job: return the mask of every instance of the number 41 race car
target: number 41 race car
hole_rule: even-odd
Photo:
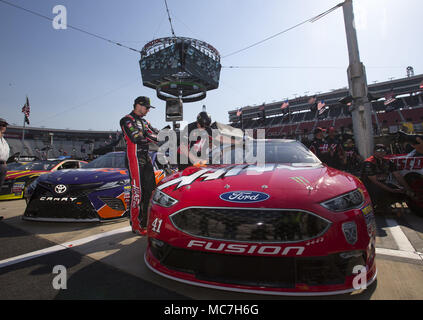
[[[375,222],[369,194],[362,183],[353,175],[330,168],[323,164],[306,148],[299,142],[291,140],[265,140],[266,163],[262,166],[241,163],[198,167],[189,167],[162,180],[153,196],[148,228],[148,245],[144,260],[151,270],[165,277],[194,285],[241,292],[288,295],[320,295],[348,293],[357,289],[354,280],[361,276],[368,287],[376,279],[375,250]]]

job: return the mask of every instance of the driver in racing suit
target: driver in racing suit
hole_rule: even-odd
[[[134,108],[132,112],[121,119],[120,122],[127,148],[126,153],[127,166],[129,170],[131,181],[130,214],[130,220],[133,232],[141,235],[145,235],[147,231],[147,215],[149,203],[152,193],[156,186],[155,177],[152,162],[148,153],[149,147],[149,143],[153,143],[157,144],[157,138],[158,130],[152,127],[148,121],[144,117],[148,112],[150,108],[154,108],[150,103],[149,97],[140,96],[134,100]]]

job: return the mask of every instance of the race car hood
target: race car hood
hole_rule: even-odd
[[[331,168],[321,164],[267,164],[263,167],[251,165],[231,166],[212,166],[201,168],[190,167],[163,180],[157,188],[180,202],[189,201],[191,205],[198,205],[194,203],[196,198],[199,205],[218,205],[216,199],[222,199],[226,193],[241,191],[250,191],[267,195],[269,199],[265,204],[271,206],[277,206],[281,204],[273,201],[283,201],[285,205],[289,203],[297,205],[312,197],[312,201],[321,202],[356,189],[359,185],[358,179],[346,173]],[[257,202],[257,206],[262,206],[262,202]],[[239,201],[236,205],[240,205]]]
[[[126,169],[104,168],[99,169],[76,169],[62,170],[56,171],[46,175],[41,176],[39,179],[40,182],[46,182],[54,184],[56,183],[67,184],[75,184],[100,183],[104,183],[119,180],[129,179],[128,172]]]
[[[48,172],[50,171],[40,170],[25,170],[23,171],[8,171],[6,175],[6,180],[11,180],[36,174],[37,175],[43,174]]]

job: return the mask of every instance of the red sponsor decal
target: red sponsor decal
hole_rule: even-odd
[[[423,168],[423,157],[411,157],[409,158],[400,158],[394,159],[394,161],[396,165],[399,170],[419,170]]]

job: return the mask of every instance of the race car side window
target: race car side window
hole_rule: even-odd
[[[58,169],[58,170],[65,169],[74,169],[79,168],[79,163],[75,161],[70,161],[63,163]]]

